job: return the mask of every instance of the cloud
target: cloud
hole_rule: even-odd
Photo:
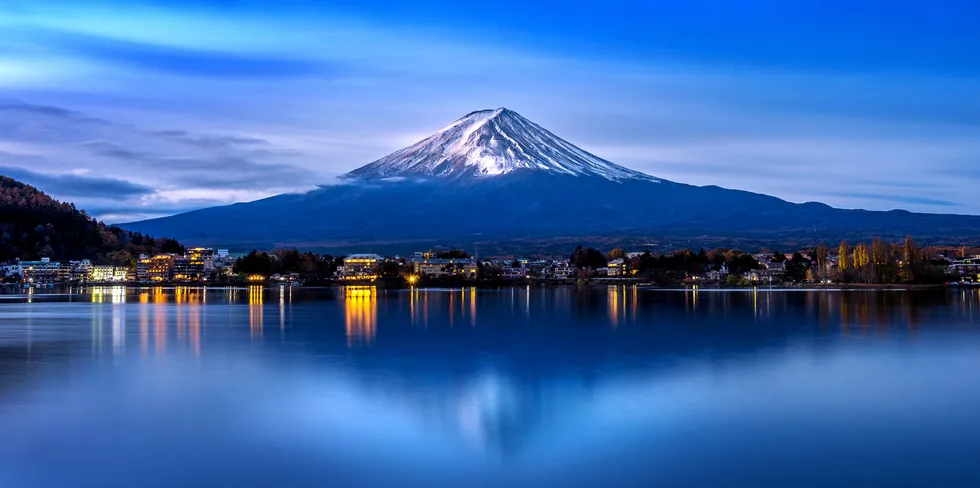
[[[17,113],[50,117],[82,123],[107,124],[108,122],[102,119],[90,117],[79,112],[59,107],[45,105],[31,104],[16,100],[8,100],[6,101],[0,101],[0,112]]]
[[[64,174],[38,172],[16,167],[6,166],[0,166],[0,174],[27,183],[40,189],[45,192],[63,197],[87,197],[120,198],[155,194],[155,190],[151,187],[119,179],[75,174],[70,173]],[[0,154],[0,160],[4,156]]]
[[[72,201],[95,216],[109,221],[133,220],[139,216],[154,217],[203,207],[256,199],[286,192],[300,192],[312,189],[321,179],[318,173],[291,163],[302,156],[303,152],[277,144],[259,135],[175,129],[145,129],[134,124],[89,116],[85,112],[53,106],[12,101],[0,105],[0,119],[0,164],[5,174],[32,184],[56,198]]]
[[[171,181],[185,185],[193,185],[207,187],[230,188],[271,186],[275,187],[302,186],[311,186],[306,183],[315,177],[310,171],[287,164],[255,162],[242,155],[216,155],[206,158],[176,157],[132,150],[113,142],[102,140],[84,141],[81,145],[96,155],[123,160],[131,164],[152,168],[169,168],[173,171],[170,177]]]
[[[902,204],[910,204],[940,207],[960,207],[961,203],[941,199],[918,196],[907,195],[885,194],[854,192],[827,192],[826,196],[842,197],[852,199],[881,201]]]
[[[154,71],[178,75],[235,79],[248,78],[277,78],[300,77],[327,74],[331,71],[326,64],[305,59],[290,58],[286,55],[263,55],[190,48],[139,42],[103,36],[37,28],[19,30],[21,35],[28,35],[65,55],[84,58],[103,63],[111,63],[130,69]]]

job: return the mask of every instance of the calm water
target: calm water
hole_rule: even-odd
[[[637,290],[633,288],[481,291],[266,290],[129,289],[104,287],[75,294],[0,295],[0,487],[249,486],[980,486],[980,297],[976,291],[906,292],[709,292]]]

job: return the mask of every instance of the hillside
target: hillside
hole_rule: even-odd
[[[9,261],[14,259],[31,260],[47,257],[57,260],[91,259],[95,262],[106,263],[127,264],[140,253],[183,252],[181,245],[174,239],[155,239],[97,221],[70,203],[57,201],[34,187],[4,176],[0,176],[0,261]]]

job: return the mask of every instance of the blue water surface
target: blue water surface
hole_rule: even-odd
[[[976,290],[888,291],[651,290],[617,286],[598,288],[517,288],[497,290],[382,290],[374,288],[298,289],[99,288],[7,294],[0,299],[0,487],[531,486],[980,486],[980,296]]]

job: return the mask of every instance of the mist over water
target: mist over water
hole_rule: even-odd
[[[4,487],[75,486],[632,486],[975,486],[980,484],[980,380],[980,294],[976,291],[733,291],[647,290],[635,287],[420,290],[257,288],[220,290],[119,287],[0,296],[0,468]]]

